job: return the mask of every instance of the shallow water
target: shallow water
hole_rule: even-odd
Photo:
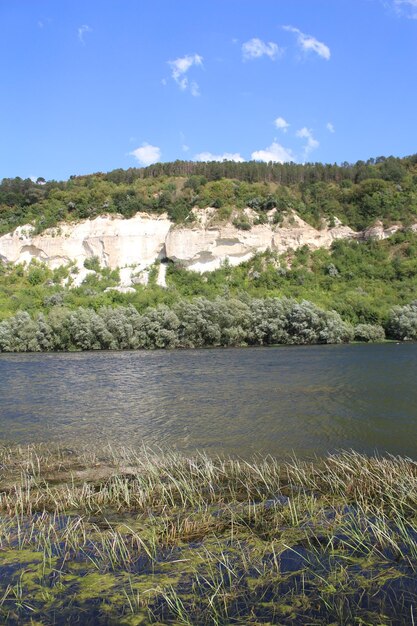
[[[170,351],[99,352],[59,354],[0,355],[0,440],[24,442],[55,441],[92,444],[135,445],[145,442],[190,452],[197,448],[213,454],[237,454],[245,457],[257,453],[287,456],[293,453],[299,456],[321,455],[342,448],[351,448],[363,452],[388,452],[417,458],[417,366],[417,344],[318,346]]]

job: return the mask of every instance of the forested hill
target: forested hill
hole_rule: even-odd
[[[200,162],[178,161],[171,163],[158,163],[145,168],[133,168],[83,176],[71,176],[68,181],[47,181],[40,177],[35,182],[30,179],[12,178],[3,179],[0,185],[0,234],[9,232],[19,225],[33,223],[38,233],[62,221],[75,221],[115,212],[129,218],[139,211],[161,214],[166,212],[174,222],[180,223],[191,219],[190,212],[194,206],[217,208],[219,221],[228,219],[234,210],[250,207],[258,212],[260,224],[264,219],[265,211],[277,207],[277,222],[281,214],[292,209],[312,225],[318,227],[325,219],[331,222],[335,217],[355,229],[363,229],[380,218],[387,225],[397,221],[405,225],[417,222],[417,154],[404,158],[384,157],[340,165],[248,162]]]

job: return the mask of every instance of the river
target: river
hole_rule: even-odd
[[[348,448],[367,453],[386,452],[417,458],[417,343],[370,345],[356,344],[336,346],[288,346],[268,348],[217,349],[165,351],[98,352],[57,354],[0,354],[0,441],[27,443],[45,441],[62,442],[66,445],[84,444],[94,446],[106,444],[137,446],[143,442],[186,452],[204,450],[210,454],[230,454],[249,457],[255,453],[287,457],[292,454],[309,457]]]

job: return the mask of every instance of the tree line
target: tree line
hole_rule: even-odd
[[[191,210],[194,206],[218,208],[218,220],[229,219],[232,209],[242,209],[249,206],[258,212],[260,224],[264,219],[264,211],[275,207],[279,213],[294,210],[315,226],[319,226],[323,219],[331,220],[335,216],[353,227],[362,228],[372,223],[375,219],[412,221],[417,215],[417,154],[406,158],[380,157],[350,164],[293,163],[233,162],[202,162],[178,161],[171,163],[158,163],[145,168],[117,169],[107,173],[100,172],[85,176],[71,176],[68,181],[46,181],[42,178],[37,179],[5,178],[0,184],[0,235],[28,222],[34,224],[36,231],[40,232],[61,222],[88,219],[107,213],[120,214],[127,219],[139,211],[160,214],[166,212],[173,222],[182,223],[192,220]]]
[[[21,311],[0,323],[0,352],[30,352],[47,351],[153,349],[192,348],[214,346],[229,346],[290,344],[327,344],[348,342],[352,340],[365,341],[379,341],[385,339],[385,329],[389,337],[404,340],[417,339],[417,301],[405,306],[393,307],[385,328],[377,325],[360,324],[355,327],[343,321],[339,314],[334,311],[326,311],[307,301],[298,302],[289,298],[244,298],[240,299],[219,297],[213,301],[203,298],[197,298],[191,301],[180,300],[171,307],[164,305],[151,308],[140,314],[134,306],[104,307],[96,310],[81,307],[71,310],[59,306],[55,307],[47,314],[39,313],[32,318],[27,312]]]
[[[142,168],[117,169],[103,175],[105,179],[115,182],[132,182],[137,178],[172,176],[188,177],[193,176],[204,176],[209,181],[229,178],[249,182],[273,182],[286,185],[296,184],[304,182],[310,183],[319,182],[339,182],[343,180],[350,180],[355,183],[370,178],[380,178],[400,183],[410,168],[417,164],[417,154],[405,158],[387,157],[382,156],[371,158],[366,161],[360,160],[353,164],[346,162],[339,164],[308,163],[302,164],[291,162],[282,163],[253,161],[239,162],[225,160],[221,162],[217,161],[204,162],[186,161],[178,160],[174,162],[158,163]]]

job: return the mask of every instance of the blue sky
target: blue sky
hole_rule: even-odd
[[[69,176],[149,164],[157,160],[232,158],[239,160],[348,162],[384,155],[403,156],[417,152],[417,0],[88,0],[0,0],[1,123],[0,178],[16,176],[66,180]]]

